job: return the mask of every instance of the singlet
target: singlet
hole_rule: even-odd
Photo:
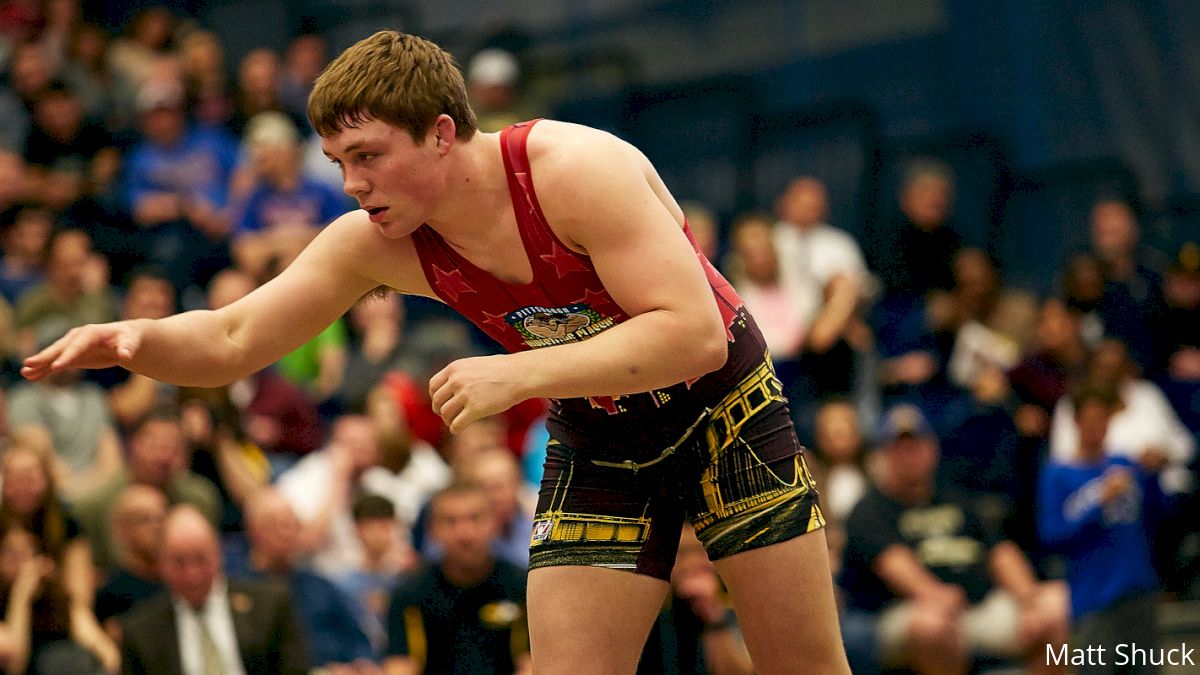
[[[588,257],[575,252],[562,243],[549,226],[538,203],[526,150],[526,140],[536,121],[513,124],[501,132],[502,155],[519,232],[534,274],[531,284],[506,283],[474,265],[425,224],[411,235],[426,278],[437,296],[511,352],[547,347],[585,340],[629,319],[629,315],[617,304],[604,287]],[[762,336],[733,288],[699,250],[686,222],[684,230],[705,272],[726,328],[729,352],[725,366],[695,380],[640,394],[553,400],[547,425],[552,438],[572,448],[623,459],[650,458],[677,441],[707,407],[713,404],[764,362],[765,348]]]

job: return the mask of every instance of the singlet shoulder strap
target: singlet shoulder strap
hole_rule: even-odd
[[[534,125],[541,119],[535,119],[529,121],[517,123],[503,129],[501,135],[501,140],[504,151],[504,162],[510,174],[519,174],[528,175],[530,169],[526,146],[528,136]]]
[[[519,229],[536,276],[538,266],[548,264],[542,257],[556,255],[559,249],[567,251],[566,255],[582,260],[581,256],[567,248],[559,239],[547,222],[540,205],[534,188],[527,148],[527,138],[534,125],[540,120],[517,123],[506,128],[501,133],[502,154]]]

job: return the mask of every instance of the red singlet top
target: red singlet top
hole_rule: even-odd
[[[426,279],[439,297],[511,352],[582,341],[630,318],[608,293],[588,257],[566,247],[548,225],[537,199],[526,150],[526,140],[536,121],[512,125],[501,132],[502,154],[520,235],[534,274],[530,284],[506,283],[474,265],[450,246],[431,228],[423,224],[412,235]],[[696,247],[695,239],[685,222],[684,229],[707,276],[727,330],[730,354],[724,367],[695,380],[644,394],[553,400],[548,425],[552,437],[573,448],[628,460],[654,456],[679,439],[707,405],[713,404],[764,361],[765,347],[761,334],[731,286]]]

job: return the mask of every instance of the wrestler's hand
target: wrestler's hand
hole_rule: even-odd
[[[88,325],[71,329],[67,334],[38,353],[25,359],[20,373],[30,381],[38,381],[53,373],[76,368],[96,369],[128,364],[137,352],[142,338],[142,324],[137,321],[124,321],[112,323]]]
[[[521,374],[513,371],[507,354],[491,356],[464,358],[451,363],[431,378],[429,391],[433,410],[442,418],[452,433],[458,433],[472,422],[502,412],[527,397],[522,395],[520,386]]]

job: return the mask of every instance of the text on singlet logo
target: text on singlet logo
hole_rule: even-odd
[[[528,306],[514,311],[505,316],[505,320],[517,330],[532,349],[579,341],[611,328],[615,323],[612,317],[603,316],[586,304],[576,304],[565,307]]]

